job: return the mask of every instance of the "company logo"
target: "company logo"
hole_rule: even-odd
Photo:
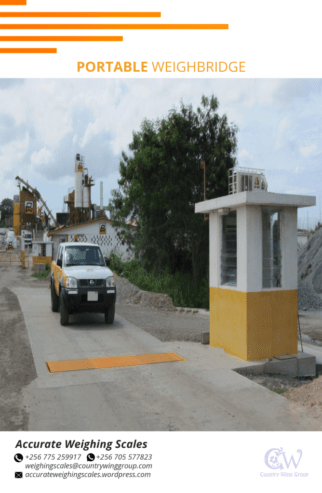
[[[33,213],[33,202],[31,201],[25,201],[25,212],[31,214]]]
[[[292,463],[294,467],[297,468],[302,457],[302,450],[298,449],[297,452],[298,456],[296,460],[292,454],[288,460],[286,454],[283,450],[283,448],[277,449],[279,448],[272,448],[266,452],[264,460],[267,467],[274,469],[278,469],[282,470],[285,468],[289,469],[289,468]]]
[[[95,283],[94,280],[90,280],[89,283],[91,286],[94,286]]]
[[[291,454],[284,451],[282,447],[280,448],[272,448],[267,451],[264,456],[264,464],[273,472],[261,472],[260,475],[262,477],[307,477],[309,474],[306,472],[300,472],[297,470],[299,465],[302,458],[302,449],[297,449],[295,453]]]

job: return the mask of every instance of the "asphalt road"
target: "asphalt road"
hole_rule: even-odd
[[[60,326],[58,313],[51,313],[49,283],[30,278],[30,273],[16,268],[1,268],[0,273],[0,294],[1,310],[0,327],[1,349],[0,357],[1,371],[0,422],[1,430],[68,431],[85,430],[110,431],[241,430],[316,430],[322,428],[305,410],[231,370],[250,364],[226,354],[223,350],[191,342],[172,340],[162,341],[117,313],[114,326],[106,326],[101,315],[71,315],[71,324],[67,327]],[[88,370],[51,374],[47,370],[46,361],[53,361],[108,356],[135,355],[169,351],[176,353],[185,358],[184,362],[163,363],[132,367],[95,370]],[[156,325],[155,312],[149,323],[149,313],[145,311],[146,326]],[[177,323],[182,331],[184,318],[179,323],[177,318]],[[165,315],[160,313],[159,324]],[[172,313],[173,317],[187,317]],[[167,324],[171,322],[167,314]]]

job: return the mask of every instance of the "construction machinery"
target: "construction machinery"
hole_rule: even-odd
[[[47,211],[48,215],[51,219],[56,227],[58,226],[57,222],[49,208],[37,189],[32,187],[28,183],[18,176],[14,179],[16,179],[23,187],[20,192],[19,197],[15,195],[14,206],[14,227],[15,235],[19,236],[22,228],[28,224],[35,224],[37,213],[37,201],[41,201],[40,213],[43,207]],[[44,215],[40,217],[43,219]]]
[[[67,224],[69,225],[82,223],[91,219],[91,187],[94,186],[94,179],[89,175],[88,170],[85,166],[85,162],[84,157],[79,154],[76,154],[74,166],[75,180],[75,187],[69,191],[68,196],[64,198],[64,202],[68,207],[68,217]]]

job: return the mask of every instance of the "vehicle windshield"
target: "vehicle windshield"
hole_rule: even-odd
[[[82,245],[76,246],[70,246],[65,248],[65,266],[82,265],[86,265],[105,266],[104,258],[103,257],[100,248],[98,247]]]

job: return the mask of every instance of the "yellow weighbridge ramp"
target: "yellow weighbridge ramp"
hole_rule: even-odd
[[[185,359],[174,353],[170,352],[164,353],[138,355],[121,356],[111,357],[104,357],[88,359],[61,361],[56,361],[46,362],[49,372],[52,373],[81,370],[90,369],[97,369],[112,368],[142,365],[156,363],[180,361],[185,361]]]

